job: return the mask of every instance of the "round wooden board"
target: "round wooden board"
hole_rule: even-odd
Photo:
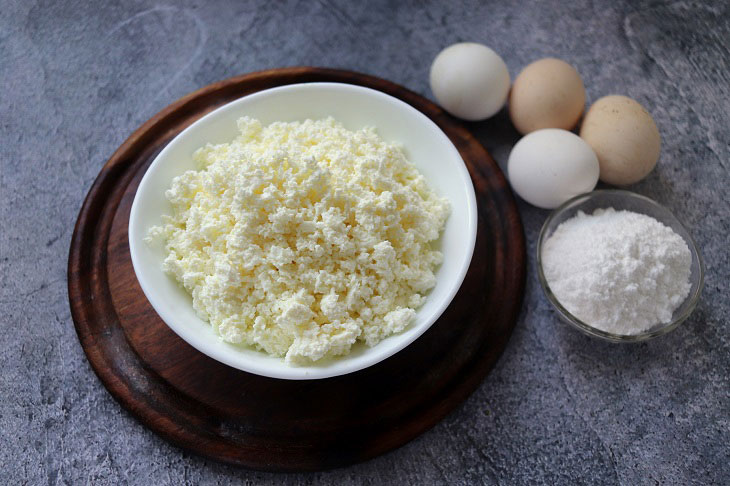
[[[282,471],[320,470],[360,462],[400,446],[433,426],[460,403],[481,383],[504,349],[515,324],[523,294],[525,274],[524,235],[515,203],[501,171],[485,150],[463,126],[430,101],[396,84],[374,77],[346,71],[304,67],[265,71],[232,78],[206,87],[175,102],[139,128],[111,157],[94,183],[79,214],[70,249],[68,276],[70,306],[79,339],[95,372],[112,395],[142,423],[172,443],[212,459],[263,470]],[[196,351],[176,335],[157,316],[138,285],[129,256],[127,228],[130,207],[140,179],[156,155],[175,136],[201,116],[219,106],[256,91],[287,84],[324,81],[349,83],[373,88],[404,100],[434,120],[458,148],[469,170],[476,190],[479,213],[479,228],[473,260],[462,287],[445,313],[421,338],[391,358],[360,372],[323,380],[291,381],[266,378],[227,367]]]

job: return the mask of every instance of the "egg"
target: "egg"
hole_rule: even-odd
[[[630,98],[618,95],[611,95],[599,99],[590,108],[586,114],[580,130],[580,135],[593,149],[598,157],[600,168],[600,179],[608,184],[623,185],[632,184],[644,178],[655,166],[660,155],[661,139],[658,129],[652,117],[642,105]]]
[[[438,102],[445,110],[456,117],[471,121],[483,120],[494,115],[504,106],[509,92],[511,80],[506,64],[498,54],[488,47],[477,43],[457,43],[446,48],[439,53],[433,62],[430,72],[430,83],[432,91]]]
[[[509,113],[513,124],[520,133],[525,134],[542,128],[560,128],[569,130],[575,127],[579,120],[585,106],[585,89],[580,75],[574,67],[562,60],[553,58],[545,58],[534,62],[525,67],[516,78],[509,96]]]
[[[534,206],[551,209],[556,207],[575,196],[593,190],[599,178],[599,164],[595,153],[585,141],[575,134],[563,129],[542,129],[530,133],[519,140],[510,153],[508,160],[508,177],[513,190],[522,198]]]

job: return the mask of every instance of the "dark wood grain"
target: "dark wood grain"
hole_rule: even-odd
[[[317,470],[341,466],[368,459],[402,445],[436,424],[479,385],[503,351],[514,326],[524,290],[525,266],[524,236],[515,203],[501,171],[484,149],[461,124],[425,98],[393,83],[358,73],[319,68],[299,67],[257,72],[212,84],[175,102],[139,128],[112,156],[95,181],[80,212],[71,244],[68,271],[69,299],[78,337],[91,365],[109,392],[136,418],[168,441],[207,457],[252,468],[279,471]],[[407,348],[379,364],[352,374],[315,381],[289,381],[261,377],[225,366],[200,353],[181,340],[157,316],[138,285],[129,256],[127,226],[131,204],[140,178],[157,153],[178,133],[210,110],[252,92],[287,84],[320,81],[341,82],[371,87],[406,101],[434,120],[458,148],[469,169],[477,194],[479,222],[475,254],[462,288],[444,314],[426,333]]]

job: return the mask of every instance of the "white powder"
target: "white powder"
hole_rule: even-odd
[[[542,252],[543,271],[552,292],[564,307],[579,319],[597,328],[614,334],[629,335],[643,333],[656,325],[670,322],[673,312],[688,295],[690,288],[691,253],[685,241],[669,227],[646,215],[610,208],[597,210],[590,215],[580,212],[574,217],[562,223],[544,244]]]

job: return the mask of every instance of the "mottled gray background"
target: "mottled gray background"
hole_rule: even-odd
[[[397,2],[302,2],[166,1],[93,2],[0,0],[0,323],[0,484],[288,484],[477,483],[718,484],[730,482],[730,264],[728,256],[730,229],[730,78],[730,9],[728,2],[520,2]],[[612,345],[588,338],[558,322],[538,287],[533,256],[537,233],[548,212],[520,204],[529,250],[527,292],[519,322],[502,359],[477,391],[439,425],[397,451],[353,467],[318,474],[281,475],[253,472],[210,462],[166,444],[119,407],[93,374],[78,343],[67,303],[66,262],[73,225],[85,194],[108,156],[145,120],[182,95],[217,80],[255,70],[294,65],[314,65],[351,69],[387,78],[429,97],[428,72],[432,58],[447,44],[466,39],[485,43],[503,55],[513,77],[530,61],[552,54],[575,65],[585,80],[589,102],[612,92],[634,97],[653,113],[664,140],[660,163],[646,180],[630,188],[670,207],[688,225],[700,245],[707,264],[706,285],[701,303],[687,323],[667,336],[642,345]],[[490,121],[468,125],[503,166],[517,136],[503,112]]]

